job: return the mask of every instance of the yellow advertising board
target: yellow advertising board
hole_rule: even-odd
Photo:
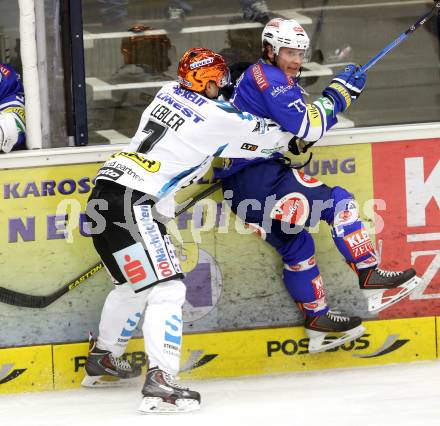
[[[367,332],[355,341],[324,353],[310,354],[307,350],[308,342],[303,327],[297,327],[247,330],[218,333],[206,333],[185,335],[183,342],[181,369],[179,376],[183,379],[201,379],[315,370],[367,366],[423,360],[432,360],[436,358],[436,340],[435,317],[364,322]],[[88,345],[84,343],[76,344],[54,345],[54,389],[62,389],[78,387],[83,377]],[[127,359],[134,364],[146,367],[146,358],[142,339],[131,339],[126,353]]]
[[[436,317],[436,328],[437,346],[437,357],[440,358],[440,317]]]
[[[301,371],[367,366],[423,360],[431,360],[436,358],[436,344],[435,317],[384,321],[365,321],[366,333],[355,341],[324,353],[312,354],[307,352],[308,340],[302,327],[280,328],[191,335],[184,337],[183,361],[187,361],[180,376],[187,378],[200,378],[266,374]],[[198,354],[198,359],[191,364],[187,362],[194,354]]]
[[[15,393],[35,391],[45,391],[53,389],[52,349],[51,345],[40,346],[0,349],[0,393]]]
[[[75,343],[73,344],[62,344],[53,346],[54,383],[54,390],[74,388],[79,386],[85,374],[84,367],[87,358],[89,343]],[[134,365],[141,365],[146,371],[146,357],[144,349],[144,340],[139,339],[131,339],[127,348],[126,353],[127,359]]]
[[[0,261],[0,266],[14,273],[14,282],[12,287],[9,274],[2,274],[0,285],[18,291],[27,293],[46,294],[54,291],[98,260],[90,238],[85,238],[84,215],[85,206],[93,184],[92,181],[99,167],[98,163],[74,165],[30,168],[14,170],[0,170],[0,183],[2,203],[0,209],[0,225],[1,229],[0,246],[3,252]]]

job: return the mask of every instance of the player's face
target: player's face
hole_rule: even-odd
[[[304,50],[294,49],[293,48],[281,47],[279,53],[276,57],[276,64],[287,76],[292,77],[296,77],[304,60]]]

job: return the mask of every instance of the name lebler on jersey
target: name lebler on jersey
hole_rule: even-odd
[[[181,125],[185,123],[185,119],[176,112],[174,112],[164,104],[160,103],[155,107],[151,113],[151,116],[155,118],[173,130],[177,131]],[[196,123],[203,121],[205,119],[195,111],[179,102],[169,94],[161,93],[156,97],[165,102],[172,107],[180,112],[187,118],[192,118],[193,122]],[[207,100],[193,92],[186,91],[176,88],[175,93],[194,103],[196,106],[202,106]]]

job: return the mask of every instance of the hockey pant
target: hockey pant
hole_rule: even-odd
[[[124,353],[130,337],[137,326],[145,309],[145,315],[142,327],[145,344],[145,351],[148,357],[148,364],[149,368],[157,366],[161,369],[173,375],[177,374],[179,369],[182,338],[182,307],[185,300],[186,287],[181,280],[173,280],[160,283],[147,290],[137,293],[133,291],[129,284],[118,285],[107,296],[102,312],[99,326],[98,347],[104,349],[109,350],[116,356],[120,356]]]
[[[357,203],[349,192],[340,187],[329,187],[320,181],[286,165],[281,159],[274,159],[245,168],[237,173],[222,180],[225,200],[230,204],[232,210],[260,236],[276,249],[282,257],[284,264],[283,276],[285,285],[289,293],[307,316],[324,315],[328,310],[323,282],[316,263],[314,242],[306,228],[317,225],[321,219],[331,226],[334,243],[347,262],[353,263],[360,269],[376,265],[377,259],[369,235],[359,217]]]
[[[99,348],[109,350],[116,356],[122,355],[144,312],[145,316],[142,328],[150,367],[158,366],[165,371],[175,375],[179,368],[182,333],[182,307],[185,300],[186,287],[181,280],[183,276],[174,248],[163,224],[155,218],[152,208],[155,202],[146,199],[146,195],[111,182],[98,181],[90,196],[86,212],[91,227],[90,231],[94,245],[117,287],[108,294],[102,311],[97,344]]]

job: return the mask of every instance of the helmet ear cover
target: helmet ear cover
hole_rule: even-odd
[[[203,92],[209,81],[214,81],[218,87],[223,87],[228,84],[230,80],[228,68],[225,61],[222,56],[209,49],[203,48],[192,48],[185,52],[180,61],[178,67],[178,77],[180,85],[186,89],[197,92]]]

